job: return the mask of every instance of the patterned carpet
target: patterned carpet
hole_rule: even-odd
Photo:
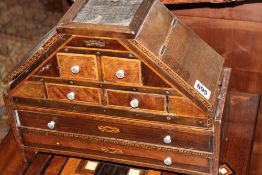
[[[0,111],[4,104],[2,97],[2,93],[5,86],[2,81],[3,78],[9,71],[14,65],[18,64],[23,55],[30,50],[40,37],[49,31],[58,21],[62,17],[63,13],[61,4],[61,0],[1,0],[0,3]],[[0,140],[5,134],[8,130],[8,126],[6,116],[2,116],[0,119]]]

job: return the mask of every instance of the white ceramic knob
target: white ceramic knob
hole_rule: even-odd
[[[123,79],[125,77],[125,73],[124,70],[118,70],[116,73],[116,77],[119,79]]]
[[[168,136],[164,137],[163,142],[164,140],[164,143],[168,144],[172,143],[172,141],[171,136],[167,135]]]
[[[71,101],[75,99],[75,93],[73,92],[71,92],[67,94],[67,99]]]
[[[50,121],[47,125],[49,129],[54,129],[55,125],[55,122],[54,121]]]
[[[168,165],[172,165],[172,159],[169,157],[168,157],[164,160],[164,164],[170,166]]]
[[[137,108],[139,105],[139,101],[137,99],[133,99],[132,101],[131,99],[130,106],[133,108]]]
[[[80,67],[77,65],[71,67],[71,72],[74,74],[78,74],[80,70]]]

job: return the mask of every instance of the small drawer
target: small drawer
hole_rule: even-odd
[[[25,81],[17,88],[12,92],[12,96],[17,97],[34,98],[45,98],[44,91],[44,87],[42,82]]]
[[[67,45],[67,46],[76,47],[80,47],[84,48],[95,49],[99,50],[100,49],[115,50],[126,51],[127,49],[123,46],[116,40],[107,39],[91,38],[84,38],[79,37],[72,39]]]
[[[127,83],[138,84],[142,84],[141,77],[141,62],[140,60],[136,60],[121,58],[104,56],[102,58],[102,67],[103,77],[104,81],[106,81],[118,83]]]
[[[47,89],[48,99],[56,100],[60,100],[65,101],[76,103],[77,102],[83,102],[96,104],[100,104],[101,102],[101,98],[100,89],[96,88],[84,87],[75,86],[63,85],[47,83],[46,85]]]
[[[188,99],[184,97],[174,96],[170,96],[169,99],[169,112],[172,113],[173,113],[178,116],[188,117],[197,118],[203,118],[203,119],[207,118],[207,115],[199,108],[195,105]]]
[[[186,167],[188,172],[192,171],[190,174],[194,172],[200,172],[208,174],[209,168],[209,158],[196,155],[192,155],[188,153],[185,153],[181,150],[174,151],[175,148],[169,147],[158,147],[160,146],[145,143],[133,142],[113,139],[101,137],[96,137],[88,135],[70,133],[68,132],[61,132],[41,130],[32,128],[20,128],[22,140],[25,146],[30,147],[40,148],[52,150],[54,152],[58,151],[58,149],[60,153],[68,153],[68,151],[76,155],[87,156],[91,156],[95,159],[99,159],[123,162],[130,164],[149,165],[157,168],[175,171],[177,167],[180,170]]]
[[[107,101],[108,105],[117,106],[122,106],[127,107],[131,109],[143,109],[161,111],[166,111],[166,96],[157,94],[152,94],[140,93],[124,91],[110,90],[106,90],[107,96]]]
[[[62,115],[38,112],[18,111],[19,119],[22,126],[30,127],[53,130],[58,131],[65,131],[74,133],[85,134],[114,138],[142,142],[150,143],[159,145],[170,146],[205,151],[211,151],[211,134],[207,133],[203,133],[197,130],[193,131],[186,131],[181,128],[171,129],[165,128],[161,128],[152,124],[150,126],[146,126],[147,123],[141,124],[141,122],[136,124],[125,121],[125,122],[117,120],[112,121],[111,119],[100,119],[99,117],[90,115],[72,114],[70,116],[66,114]]]
[[[98,80],[97,61],[96,56],[94,55],[81,54],[63,53],[57,53],[57,57],[59,65],[60,70],[60,74],[62,78],[69,79],[83,79]]]

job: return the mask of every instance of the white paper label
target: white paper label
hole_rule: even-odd
[[[198,80],[196,80],[194,87],[197,91],[207,99],[209,100],[211,93],[211,91],[207,88]]]

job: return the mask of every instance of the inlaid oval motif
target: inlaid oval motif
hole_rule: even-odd
[[[113,133],[120,133],[120,129],[116,127],[109,126],[105,126],[102,125],[98,126],[98,130],[102,132]]]
[[[101,151],[108,153],[115,154],[123,154],[123,151],[119,149],[116,148],[103,147],[102,146]]]

